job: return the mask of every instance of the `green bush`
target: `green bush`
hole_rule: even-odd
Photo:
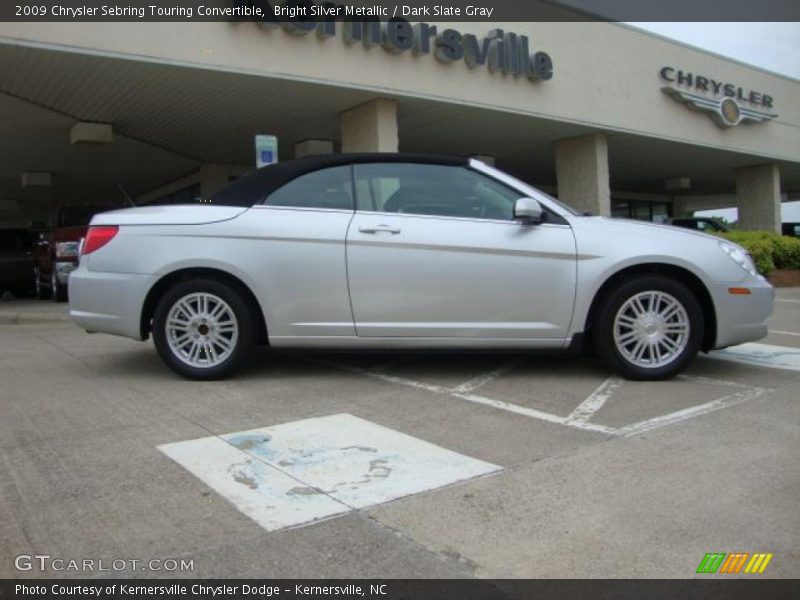
[[[758,271],[763,275],[767,275],[775,269],[800,269],[800,239],[781,235],[767,231],[729,231],[718,235],[742,246],[751,254]]]

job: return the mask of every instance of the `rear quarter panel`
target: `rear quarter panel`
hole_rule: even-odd
[[[178,270],[196,267],[219,269],[238,278],[255,294],[267,322],[270,336],[315,335],[354,335],[347,287],[344,237],[353,212],[273,209],[259,207],[248,210],[236,218],[212,223],[192,225],[124,225],[111,243],[86,257],[88,270],[147,275],[150,279],[149,289],[163,277]]]

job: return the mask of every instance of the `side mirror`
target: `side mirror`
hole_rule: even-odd
[[[542,222],[542,208],[539,202],[532,198],[524,197],[517,200],[514,207],[514,219],[527,223],[534,224],[538,224]]]

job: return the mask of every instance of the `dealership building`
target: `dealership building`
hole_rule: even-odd
[[[130,23],[48,22],[0,23],[0,226],[46,221],[53,203],[122,203],[127,195],[137,204],[197,202],[255,166],[255,135],[275,135],[280,161],[313,154],[363,151],[428,153],[478,157],[593,214],[659,221],[695,210],[737,206],[741,228],[780,230],[781,202],[800,199],[800,82],[616,23],[596,22],[418,22],[411,18],[389,24],[322,21],[268,26],[252,22]]]

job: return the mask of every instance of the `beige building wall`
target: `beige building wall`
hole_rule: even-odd
[[[378,46],[367,49],[360,43],[346,45],[339,29],[334,37],[322,38],[313,33],[304,36],[292,35],[280,29],[264,29],[252,23],[103,23],[103,28],[91,23],[0,23],[0,41],[31,44],[216,69],[368,89],[383,97],[422,97],[525,114],[757,155],[766,158],[799,161],[800,82],[753,68],[614,23],[451,23],[456,30],[482,36],[495,26],[529,36],[531,49],[549,52],[556,68],[552,80],[539,82],[491,72],[483,66],[471,70],[462,60],[449,64],[439,63],[432,54],[415,56],[408,52],[392,54]],[[771,122],[721,129],[704,114],[693,112],[662,93],[659,72],[663,66],[671,66],[772,95],[778,117]],[[437,23],[441,31],[448,24]]]

